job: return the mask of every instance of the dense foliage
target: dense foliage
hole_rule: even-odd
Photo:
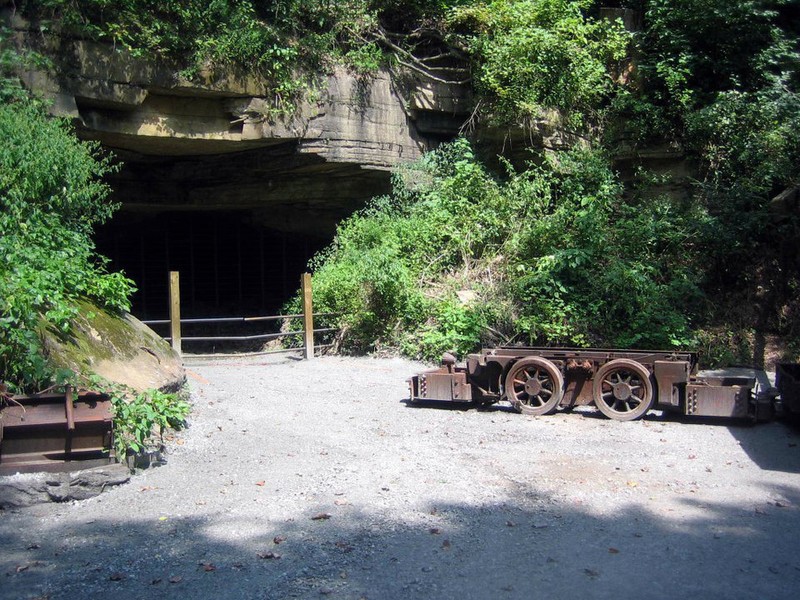
[[[79,297],[90,297],[111,308],[126,309],[133,283],[120,274],[107,272],[102,258],[95,255],[91,234],[93,226],[109,218],[115,207],[106,200],[109,189],[99,178],[114,167],[100,155],[95,145],[79,142],[65,122],[48,118],[40,105],[26,98],[0,105],[0,217],[0,375],[0,379],[22,388],[40,387],[55,377],[42,351],[39,328],[46,325],[66,336],[76,309],[71,301]]]
[[[690,200],[709,214],[709,226],[700,239],[706,259],[704,292],[712,304],[703,323],[704,335],[714,330],[761,335],[767,330],[782,335],[797,353],[800,316],[796,299],[799,285],[797,245],[798,217],[796,209],[784,209],[771,202],[778,194],[800,184],[797,167],[800,162],[800,27],[800,6],[790,1],[742,0],[721,3],[711,0],[643,1],[645,24],[640,45],[643,88],[621,112],[624,117],[635,115],[632,122],[641,140],[648,135],[674,140],[696,161],[699,176]],[[730,352],[723,359],[760,359],[747,354],[764,350],[750,347],[743,357]]]
[[[346,340],[360,348],[374,342],[401,346],[411,353],[431,357],[443,349],[469,350],[481,342],[513,341],[631,346],[702,347],[707,363],[762,360],[764,332],[778,333],[788,339],[788,352],[798,352],[798,214],[777,214],[770,200],[798,183],[800,130],[797,10],[785,2],[701,0],[622,2],[641,11],[643,28],[629,39],[616,24],[592,20],[592,2],[540,1],[469,3],[453,12],[449,21],[459,42],[467,40],[484,115],[502,123],[522,123],[548,110],[558,110],[566,125],[583,129],[583,149],[550,152],[516,173],[492,177],[460,142],[427,158],[396,185],[394,194],[342,225],[333,246],[316,263],[320,302],[331,310],[345,311]],[[680,193],[662,193],[668,180],[640,169],[622,183],[609,161],[622,143],[634,157],[640,148],[666,143],[681,149],[693,160],[698,178]],[[626,51],[637,59],[627,69],[618,62]],[[477,292],[469,302],[459,301],[458,290]]]
[[[571,126],[580,126],[596,115],[614,85],[607,68],[626,56],[630,36],[619,21],[592,19],[585,12],[595,3],[591,0],[523,0],[519,1],[497,0],[489,3],[471,3],[454,10],[448,21],[450,27],[467,30],[459,38],[465,40],[475,63],[475,86],[484,101],[488,101],[492,119],[508,124],[518,124],[524,119],[540,117],[543,110],[558,110]]]
[[[397,174],[393,192],[342,224],[332,246],[315,259],[315,301],[325,310],[343,313],[342,347],[362,351],[388,346],[431,358],[445,348],[466,352],[481,342],[512,341],[633,346],[706,346],[712,361],[759,361],[758,336],[771,331],[797,343],[800,320],[797,211],[771,202],[777,195],[798,185],[800,157],[800,8],[789,0],[429,0],[345,0],[225,0],[170,2],[147,0],[28,0],[16,3],[23,14],[37,18],[43,30],[112,42],[136,54],[176,60],[186,77],[201,76],[207,66],[256,69],[272,83],[276,111],[289,110],[296,96],[312,84],[297,73],[320,74],[335,64],[346,64],[365,74],[383,64],[428,80],[469,82],[477,94],[471,124],[533,129],[543,121],[566,132],[574,147],[531,152],[529,162],[490,172],[485,157],[465,140],[457,140]],[[668,173],[648,173],[639,152],[662,145],[686,155],[693,178],[683,184]],[[634,9],[633,31],[601,14],[600,5]],[[622,153],[630,166],[622,177],[613,168]]]
[[[699,298],[696,254],[689,243],[699,222],[691,205],[679,205],[663,197],[651,202],[635,196],[621,202],[621,185],[602,152],[579,148],[554,154],[520,172],[511,171],[502,180],[492,176],[478,160],[468,142],[462,139],[433,153],[398,176],[392,197],[382,198],[341,225],[333,245],[315,260],[315,301],[322,311],[344,313],[345,346],[355,350],[375,350],[385,343],[431,359],[451,348],[463,354],[480,344],[510,341],[672,347],[690,343],[689,317]]]

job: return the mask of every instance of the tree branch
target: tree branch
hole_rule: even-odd
[[[391,50],[395,53],[395,58],[399,64],[431,80],[441,83],[451,85],[463,85],[471,81],[471,77],[456,80],[443,78],[434,74],[434,72],[448,72],[452,73],[465,72],[466,68],[438,66],[440,67],[428,65],[425,60],[434,60],[449,55],[446,53],[440,53],[437,57],[419,58],[393,41],[390,34],[379,28],[376,33],[376,39],[387,46]]]

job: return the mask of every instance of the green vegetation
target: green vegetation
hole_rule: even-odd
[[[179,394],[165,393],[152,389],[138,393],[127,387],[113,384],[96,377],[90,377],[89,381],[92,389],[104,389],[110,396],[114,413],[114,440],[116,456],[120,461],[129,454],[138,454],[159,449],[163,444],[163,435],[168,429],[179,430],[185,426],[191,407]]]
[[[314,259],[316,304],[323,310],[342,313],[342,347],[353,352],[390,348],[430,359],[447,348],[465,353],[481,343],[516,342],[589,345],[702,347],[710,362],[759,361],[758,337],[769,332],[782,336],[796,352],[800,319],[797,210],[773,206],[772,198],[798,184],[800,157],[800,8],[789,0],[484,0],[346,0],[272,0],[156,2],[149,0],[30,0],[17,3],[23,14],[36,18],[42,30],[110,42],[135,54],[173,60],[185,77],[202,77],[209,67],[256,70],[271,83],[275,112],[288,111],[320,74],[341,63],[365,75],[383,65],[434,81],[471,83],[477,97],[471,124],[532,132],[542,120],[562,131],[572,147],[530,148],[529,161],[513,163],[489,157],[461,138],[397,173],[392,193],[342,223],[332,246]],[[43,210],[3,227],[14,235],[37,236],[42,257],[22,256],[35,245],[7,240],[3,252],[32,267],[4,279],[42,287],[43,295],[9,294],[6,331],[15,333],[3,344],[6,370],[31,382],[45,377],[23,348],[35,348],[32,314],[43,311],[57,328],[70,321],[57,293],[93,295],[122,307],[130,282],[105,273],[87,242],[92,224],[107,217],[104,187],[95,180],[112,166],[86,144],[74,148],[76,166],[57,179],[33,159],[38,150],[3,159],[20,166],[27,155],[32,183],[17,197],[2,188],[4,202],[35,206],[53,200],[58,216]],[[652,146],[667,146],[684,153],[694,178],[681,190],[669,189],[669,177],[647,172],[635,157]],[[90,277],[74,277],[68,268],[51,268],[65,283],[40,282],[35,276],[69,247]],[[642,27],[632,32],[600,13],[601,4],[636,10]],[[622,176],[614,170],[622,153],[633,166]],[[0,114],[13,135],[16,110]],[[57,143],[41,142],[46,151],[74,153]],[[50,121],[41,130],[51,137],[64,128]],[[38,126],[37,108],[18,113]],[[0,65],[16,57],[0,53]]]
[[[524,0],[518,1],[498,0],[486,3],[470,3],[453,11],[448,21],[448,26],[465,32],[458,37],[466,45],[475,63],[475,87],[488,107],[493,120],[509,125],[522,123],[524,119],[539,118],[543,110],[558,110],[568,126],[579,127],[595,117],[614,85],[607,68],[626,56],[630,37],[619,21],[599,20],[588,17],[585,12],[595,3],[591,0]]]
[[[13,74],[16,68],[32,61],[42,65],[41,56],[23,56],[9,47],[0,47],[0,136],[0,263],[0,382],[16,391],[38,390],[54,383],[75,383],[77,375],[69,370],[58,369],[49,362],[42,344],[42,327],[60,336],[69,336],[78,311],[86,305],[80,300],[86,297],[111,310],[127,310],[134,283],[119,273],[108,273],[105,258],[96,255],[91,237],[94,226],[108,219],[117,207],[106,200],[110,190],[101,177],[116,168],[108,157],[102,156],[97,145],[78,141],[66,121],[48,117],[42,103],[29,97]],[[177,395],[151,390],[139,393],[88,374],[81,375],[92,388],[110,393],[114,411],[115,449],[119,457],[157,447],[166,428],[181,428],[191,407]]]
[[[48,118],[39,103],[23,99],[0,105],[0,227],[0,378],[20,389],[39,389],[56,377],[42,350],[39,327],[47,326],[65,335],[69,334],[71,321],[77,310],[73,301],[87,296],[112,309],[128,309],[128,297],[134,284],[119,273],[107,273],[104,259],[95,255],[91,234],[93,226],[108,219],[115,207],[106,200],[109,189],[99,178],[114,167],[107,158],[100,156],[97,146],[77,141],[65,122]]]
[[[462,354],[481,344],[515,341],[595,345],[676,347],[692,343],[689,320],[697,311],[701,295],[698,285],[698,256],[686,242],[694,236],[702,215],[694,214],[694,207],[664,198],[648,201],[636,195],[623,200],[622,187],[603,152],[579,148],[552,154],[518,172],[510,170],[502,180],[493,176],[479,161],[467,141],[461,139],[432,153],[397,177],[392,197],[382,198],[341,225],[332,246],[315,259],[315,302],[321,311],[343,313],[344,347],[355,351],[376,350],[383,344],[402,348],[405,352],[431,359],[452,348]]]
[[[387,345],[430,359],[446,348],[462,353],[486,342],[524,341],[530,343],[701,348],[708,363],[760,361],[759,336],[771,331],[793,341],[799,338],[797,212],[776,215],[769,202],[779,193],[798,184],[796,165],[800,163],[799,40],[796,8],[785,2],[689,0],[621,3],[641,10],[644,30],[628,37],[617,24],[593,20],[593,2],[539,1],[467,3],[450,14],[451,41],[469,48],[482,117],[496,123],[526,123],[548,111],[558,111],[563,127],[575,129],[583,139],[575,148],[538,154],[522,170],[491,174],[463,140],[430,156],[397,180],[393,194],[342,224],[332,247],[316,259],[317,301],[326,310],[344,312],[344,346],[359,350]],[[659,177],[640,169],[624,182],[613,171],[613,156],[623,144],[634,157],[639,148],[666,143],[684,150],[699,176],[684,193],[659,193]],[[470,302],[459,301],[458,290],[475,292]],[[636,62],[619,63],[626,51]]]
[[[163,443],[163,434],[168,429],[178,430],[184,427],[186,418],[191,410],[190,405],[175,394],[167,394],[154,389],[129,396],[113,394],[112,398],[114,409],[114,436],[115,450],[118,457],[123,457],[130,453],[136,454],[160,447]]]
[[[746,0],[720,3],[709,0],[653,1],[643,3],[646,19],[641,44],[642,93],[629,95],[629,110],[621,110],[622,117],[632,117],[632,128],[640,137],[656,135],[682,145],[697,165],[699,174],[690,200],[709,215],[707,226],[698,240],[705,258],[703,289],[710,307],[698,327],[701,339],[712,345],[710,353],[722,360],[755,360],[752,346],[743,353],[738,341],[727,345],[718,332],[735,332],[734,338],[771,332],[780,334],[791,344],[800,337],[798,303],[799,267],[796,253],[788,249],[797,245],[798,217],[796,210],[782,212],[770,203],[777,194],[797,185],[800,160],[800,35],[798,6],[794,2]],[[644,120],[652,126],[641,127]]]

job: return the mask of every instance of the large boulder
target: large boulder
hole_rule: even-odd
[[[177,391],[184,385],[186,376],[180,356],[167,343],[148,327],[128,313],[115,314],[86,301],[79,301],[78,314],[68,335],[62,335],[43,321],[42,332],[46,353],[51,364],[56,367],[71,369],[77,373],[87,375],[93,372],[111,382],[128,386],[138,391],[157,389],[167,392]]]

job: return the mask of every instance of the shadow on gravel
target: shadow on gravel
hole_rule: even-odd
[[[564,506],[530,488],[519,491],[533,509],[506,505],[467,506],[455,503],[426,507],[412,523],[399,523],[347,506],[316,507],[331,512],[330,518],[313,520],[318,511],[300,512],[295,519],[277,523],[231,513],[213,514],[203,518],[168,518],[147,523],[132,515],[66,528],[51,520],[49,526],[10,532],[0,513],[0,595],[4,598],[177,598],[193,600],[231,598],[455,599],[504,598],[794,598],[800,582],[800,521],[798,489],[789,486],[769,493],[783,495],[785,503],[744,506],[701,505],[688,495],[685,500],[695,517],[679,524],[632,505],[623,498],[609,498],[609,517],[588,514],[580,505]]]
[[[756,423],[746,420],[733,421],[725,418],[689,417],[678,414],[665,412],[659,420],[666,422],[674,422],[686,427],[718,427],[727,429],[754,463],[764,470],[791,473],[800,473],[800,423],[790,419],[782,419],[770,422]]]
[[[800,429],[797,424],[790,421],[780,421],[766,424],[758,424],[753,426],[729,427],[731,433],[754,463],[764,470],[777,471],[788,473],[800,473]]]
[[[475,404],[467,403],[431,400],[423,401],[412,401],[407,398],[403,398],[399,402],[408,408],[415,409],[437,409],[447,411],[462,411],[474,410],[478,407]]]
[[[423,401],[412,401],[407,398],[403,398],[399,402],[408,408],[417,409],[435,409],[447,411],[450,410],[463,412],[473,410],[477,412],[493,413],[497,412],[510,413],[518,413],[511,406],[500,404],[488,404],[490,405],[456,402],[431,400]]]

